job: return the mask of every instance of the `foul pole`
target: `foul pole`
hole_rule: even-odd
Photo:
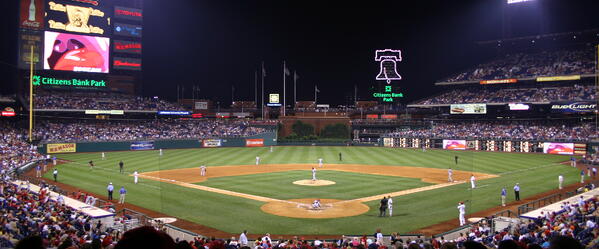
[[[32,142],[33,122],[33,76],[34,58],[33,60],[34,49],[33,44],[30,49],[30,77],[29,88],[30,86],[29,93],[29,134],[28,132],[29,138],[29,142]]]

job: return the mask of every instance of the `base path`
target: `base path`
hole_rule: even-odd
[[[431,190],[464,183],[473,174],[479,179],[487,179],[499,176],[490,174],[453,170],[454,182],[447,183],[447,169],[394,166],[361,165],[353,164],[327,164],[319,170],[331,170],[356,173],[415,178],[434,185],[371,196],[350,200],[321,200],[324,204],[322,209],[311,209],[311,203],[319,197],[305,199],[282,200],[193,184],[215,177],[235,176],[296,170],[306,170],[306,176],[311,175],[311,170],[317,164],[273,164],[269,165],[249,165],[208,167],[206,176],[201,176],[199,168],[189,168],[165,170],[141,173],[140,177],[153,180],[165,182],[182,186],[207,191],[259,201],[267,203],[260,208],[265,212],[280,216],[299,218],[333,218],[355,216],[366,212],[370,209],[363,202],[378,200],[386,196],[393,197]],[[292,183],[315,187],[333,184],[336,182],[322,180],[315,181],[308,180],[299,180]]]

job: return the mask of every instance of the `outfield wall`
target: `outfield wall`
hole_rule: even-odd
[[[87,142],[65,143],[45,143],[38,146],[39,152],[45,154],[84,152],[99,152],[116,151],[139,150],[166,149],[179,149],[198,148],[221,147],[258,147],[276,145],[277,141],[275,132],[268,132],[246,137],[197,139],[177,140],[142,140],[130,141],[108,142]]]

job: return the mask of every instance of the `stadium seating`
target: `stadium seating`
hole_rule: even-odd
[[[485,63],[478,65],[471,69],[458,73],[440,82],[450,82],[473,81],[514,78],[526,78],[542,76],[571,75],[578,75],[591,74],[595,72],[594,55],[593,48],[581,48],[579,49],[570,49],[547,51],[543,51],[535,53],[520,53],[508,54]]]
[[[120,93],[108,92],[75,92],[53,91],[41,91],[36,93],[34,100],[35,109],[75,109],[82,110],[86,109],[101,110],[185,110],[185,108],[177,104],[160,99],[149,98]]]

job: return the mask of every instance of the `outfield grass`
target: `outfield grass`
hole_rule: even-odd
[[[521,198],[557,188],[557,175],[564,174],[566,185],[579,181],[579,170],[557,163],[568,160],[568,156],[534,154],[433,150],[423,152],[419,150],[371,147],[329,147],[307,146],[303,147],[275,147],[275,151],[270,153],[268,148],[230,148],[166,150],[161,158],[156,151],[106,152],[107,160],[101,160],[100,153],[61,154],[57,157],[73,162],[59,166],[59,181],[106,197],[106,185],[112,181],[118,189],[122,184],[128,189],[127,202],[229,232],[238,233],[247,228],[253,234],[270,232],[276,234],[370,234],[380,227],[384,233],[410,231],[457,217],[456,203],[467,199],[467,213],[480,211],[500,204],[499,194],[502,186],[508,187],[508,201],[513,200],[512,187],[517,182],[521,183]],[[234,165],[253,165],[257,156],[261,156],[261,164],[316,163],[318,158],[323,158],[325,163],[348,164],[393,165],[464,170],[495,174],[501,177],[478,181],[479,189],[469,190],[469,183],[402,196],[394,198],[394,218],[378,218],[378,201],[365,203],[372,209],[360,216],[332,219],[304,219],[281,217],[264,213],[260,209],[262,202],[142,179],[140,184],[134,185],[132,177],[118,172],[118,162],[123,159],[126,172],[144,172],[168,169],[197,167],[202,164],[209,166]],[[307,179],[309,173],[298,171],[215,178],[199,184],[281,199],[298,198],[314,198],[313,192],[300,191],[301,187],[290,183],[298,178]],[[319,178],[332,177],[338,184],[322,188],[320,193],[330,195],[322,198],[347,199],[400,190],[412,186],[417,187],[426,184],[414,179],[385,176],[376,176],[376,180],[369,179],[373,175],[320,171]],[[88,160],[94,160],[96,167],[92,172],[87,165]],[[454,165],[454,154],[459,156],[459,165]],[[338,153],[343,153],[343,161],[338,160]],[[51,178],[51,172],[44,177]]]

